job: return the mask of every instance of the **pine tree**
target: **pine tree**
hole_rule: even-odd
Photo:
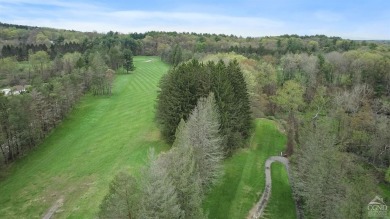
[[[100,206],[99,218],[126,218],[133,219],[138,218],[139,200],[139,187],[137,181],[132,176],[125,172],[120,172],[114,178],[110,185],[109,192],[105,197],[102,202]]]
[[[167,153],[160,156],[163,161],[162,166],[167,167],[169,174],[173,180],[178,196],[179,202],[184,213],[184,218],[205,218],[202,209],[202,200],[208,188],[219,179],[222,174],[222,164],[223,154],[222,139],[219,133],[219,117],[213,93],[206,98],[200,98],[196,106],[189,116],[187,123],[182,119],[179,124],[175,134],[176,138],[172,149]]]
[[[220,115],[221,133],[224,136],[226,136],[224,144],[226,153],[231,154],[233,150],[239,146],[241,138],[240,134],[234,126],[238,124],[239,116],[238,118],[237,106],[234,105],[234,90],[231,82],[228,75],[226,66],[221,59],[217,64],[209,63],[208,66],[211,70],[213,72],[212,75],[213,80],[212,85],[212,91],[215,95],[216,101]]]
[[[249,136],[251,121],[249,106],[249,100],[246,85],[244,79],[237,63],[233,63],[227,66],[221,61],[216,64],[214,62],[210,62],[205,65],[193,59],[192,61],[181,64],[174,68],[161,80],[160,85],[161,89],[158,98],[156,116],[160,126],[163,137],[171,144],[175,138],[175,131],[181,119],[187,120],[191,112],[195,107],[199,98],[206,97],[210,92],[214,92],[217,107],[219,112],[219,120],[221,127],[221,134],[226,137],[224,139],[225,152],[230,153],[235,149],[241,146],[244,139]]]
[[[172,179],[169,175],[169,173],[166,166],[162,165],[162,160],[155,157],[153,150],[149,154],[149,165],[145,170],[143,177],[142,187],[141,190],[142,190],[141,195],[142,195],[141,206],[139,216],[140,218],[151,219],[169,219],[182,218],[183,213],[180,208],[180,205],[178,201],[178,196]]]
[[[193,148],[188,145],[188,140],[177,147],[172,148],[169,152],[161,156],[162,166],[165,166],[168,170],[170,176],[174,185],[183,218],[189,218],[198,219],[205,218],[202,207],[202,202],[204,195],[202,188],[200,174]]]
[[[158,98],[156,114],[157,119],[160,124],[161,131],[163,136],[169,143],[173,143],[176,129],[181,119],[187,120],[188,117],[191,111],[196,105],[198,98],[208,95],[208,91],[203,90],[199,79],[200,75],[204,74],[204,66],[197,61],[193,60],[192,62],[182,64],[173,69],[160,80],[160,91],[158,95]]]
[[[176,45],[171,55],[171,59],[170,63],[175,67],[180,64],[183,60],[182,55],[182,50],[180,46],[178,45]]]
[[[190,146],[190,141],[188,137],[188,129],[183,119],[181,120],[176,133],[176,139],[174,143],[174,146],[169,152],[161,154],[158,158],[152,158],[152,163],[150,164],[149,171],[157,170],[159,174],[154,174],[155,176],[153,181],[161,181],[165,183],[153,183],[154,186],[148,186],[151,182],[144,183],[145,187],[145,191],[143,194],[143,202],[146,206],[141,213],[142,218],[148,218],[147,216],[153,213],[149,208],[156,209],[160,212],[156,206],[151,206],[147,203],[159,203],[162,195],[150,195],[153,194],[158,194],[162,193],[161,190],[153,187],[163,188],[161,187],[167,187],[167,178],[169,182],[169,189],[175,189],[169,192],[174,196],[179,209],[178,211],[175,207],[172,212],[167,212],[166,216],[170,215],[173,218],[189,218],[198,219],[205,218],[202,208],[202,201],[204,196],[204,192],[202,186],[199,167],[194,151],[194,147]],[[159,213],[159,218],[163,214]]]
[[[233,89],[235,104],[234,104],[237,108],[235,112],[238,114],[238,124],[236,124],[237,128],[243,137],[245,138],[249,137],[251,125],[252,118],[251,117],[250,106],[249,95],[247,89],[245,80],[238,63],[236,59],[228,64],[228,69],[229,79],[230,79]]]
[[[126,69],[127,73],[129,73],[129,71],[134,71],[135,69],[135,67],[133,61],[133,55],[131,50],[130,49],[126,49],[123,51],[124,59],[124,65]]]
[[[200,98],[196,106],[192,112],[185,126],[187,136],[189,143],[193,148],[197,166],[198,164],[200,178],[203,190],[205,190],[219,179],[222,174],[222,161],[224,156],[223,151],[223,139],[220,134],[220,130],[219,115],[215,101],[214,94],[211,92],[207,98]]]

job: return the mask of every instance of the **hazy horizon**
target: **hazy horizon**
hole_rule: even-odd
[[[59,0],[53,1],[31,0],[0,0],[0,21],[4,23],[66,29],[80,31],[93,31],[102,32],[115,31],[123,33],[155,31],[166,31],[189,32],[233,35],[247,37],[277,36],[286,34],[309,35],[320,35],[335,36],[357,40],[390,40],[390,3],[382,0],[364,1],[347,1],[339,2],[335,1],[315,2],[304,0],[295,1],[279,0],[270,2],[262,0],[245,0],[238,3],[234,1],[164,1],[132,2],[118,1],[112,2],[104,0],[92,1],[67,1]]]

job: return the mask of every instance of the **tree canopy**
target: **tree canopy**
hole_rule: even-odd
[[[204,64],[192,59],[192,61],[181,64],[174,68],[161,80],[159,93],[157,103],[157,110],[156,115],[164,137],[169,142],[173,142],[175,138],[175,131],[181,119],[187,121],[191,111],[194,109],[199,98],[207,96],[210,92],[214,92],[217,107],[218,109],[222,135],[225,136],[224,142],[225,148],[225,152],[230,153],[236,148],[240,147],[245,139],[249,136],[251,125],[251,119],[248,93],[243,75],[236,61],[232,61],[227,64],[221,61],[217,63],[211,62]]]

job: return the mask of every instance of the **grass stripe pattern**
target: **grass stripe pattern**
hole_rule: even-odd
[[[124,75],[117,75],[114,84],[112,96],[94,96],[87,94],[69,115],[36,150],[16,162],[10,167],[8,176],[0,182],[0,218],[40,218],[60,197],[64,197],[63,206],[55,213],[55,218],[95,218],[99,205],[107,191],[109,183],[117,171],[125,169],[137,174],[138,170],[145,162],[148,149],[154,147],[158,152],[169,148],[160,138],[159,132],[154,121],[154,107],[157,96],[157,86],[161,76],[167,72],[168,66],[163,63],[156,57],[135,57],[134,62],[136,69],[133,73]]]

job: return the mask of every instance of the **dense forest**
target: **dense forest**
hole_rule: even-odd
[[[148,55],[159,56],[173,67],[160,81],[160,91],[156,106],[156,118],[164,138],[174,146],[170,151],[157,157],[151,152],[142,183],[126,173],[118,173],[110,187],[110,193],[102,202],[100,216],[104,218],[113,216],[122,217],[128,215],[150,215],[154,212],[159,212],[161,218],[202,218],[201,201],[207,190],[220,175],[220,163],[223,158],[232,155],[237,148],[244,147],[251,131],[251,118],[266,117],[277,121],[281,124],[288,139],[285,154],[289,157],[292,167],[293,191],[302,215],[308,218],[364,218],[366,204],[383,189],[390,189],[390,45],[386,42],[346,40],[338,37],[285,35],[274,37],[247,38],[226,35],[167,32],[156,32],[121,34],[117,32],[91,33],[14,25],[0,24],[0,87],[11,89],[11,95],[0,95],[0,146],[1,152],[0,160],[2,168],[38,145],[52,129],[56,127],[84,94],[110,95],[115,72],[125,74],[135,69],[132,60],[133,55]],[[138,191],[124,198],[120,192],[124,190]],[[202,136],[194,136],[194,130],[205,131]],[[180,167],[187,172],[185,176],[180,175]],[[143,205],[127,203],[138,203],[140,199]]]

